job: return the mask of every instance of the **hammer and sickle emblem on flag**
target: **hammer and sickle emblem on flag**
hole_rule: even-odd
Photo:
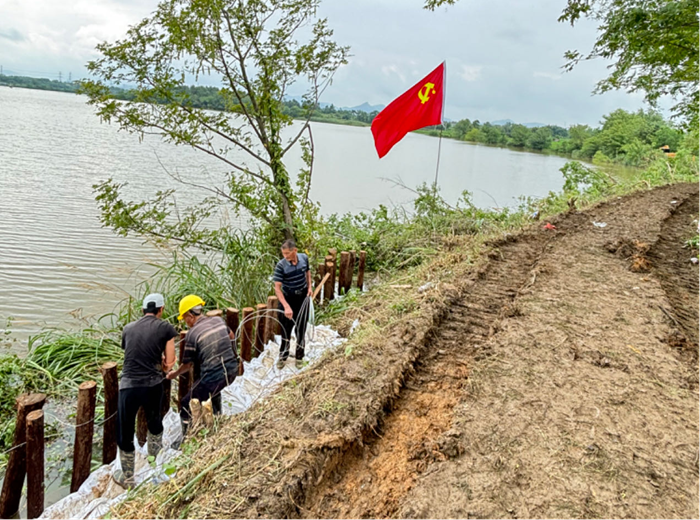
[[[435,94],[436,92],[434,89],[435,84],[428,82],[419,90],[418,95],[419,99],[421,100],[421,104],[425,104],[430,98],[430,93]]]

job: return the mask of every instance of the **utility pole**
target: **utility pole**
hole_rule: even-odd
[[[60,70],[58,76],[58,81],[61,82],[62,82],[62,73]]]
[[[0,65],[0,76],[4,75],[3,74],[3,67],[4,66]]]

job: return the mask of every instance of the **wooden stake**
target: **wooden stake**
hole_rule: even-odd
[[[206,313],[206,316],[211,317],[223,317],[223,310],[219,309],[214,309],[216,310],[211,310]]]
[[[276,297],[268,296],[266,306],[266,319],[264,335],[264,340],[265,344],[274,339],[274,320],[276,316],[276,313],[274,309],[276,309]]]
[[[330,248],[328,251],[329,255],[333,261],[336,261],[337,259],[337,249],[335,248]]]
[[[272,296],[268,298],[268,308],[272,309],[271,316],[272,314],[271,336],[270,340],[274,340],[274,335],[281,335],[281,318],[282,314],[279,312],[279,300],[277,296]]]
[[[20,447],[26,440],[26,418],[29,413],[42,408],[46,400],[46,394],[22,394],[16,398],[16,405],[17,411],[13,443],[13,447],[19,447],[10,452],[8,463],[6,467],[2,490],[0,497],[0,518],[9,518],[18,512],[21,497],[21,493],[26,473],[26,449]]]
[[[314,300],[320,292],[322,287],[324,286],[326,282],[330,277],[330,273],[326,273],[320,283],[315,289],[313,295]]]
[[[83,383],[79,387],[76,421],[76,425],[74,446],[73,469],[70,491],[72,493],[77,491],[90,474],[92,447],[92,443],[94,431],[95,402],[96,400],[96,381],[88,381]]]
[[[109,464],[116,458],[117,452],[117,426],[118,394],[119,390],[117,362],[107,362],[102,365],[101,371],[103,377],[104,395],[104,413],[105,421],[103,425],[103,445],[102,460],[103,464]]]
[[[348,282],[348,271],[349,267],[350,255],[348,252],[342,251],[340,257],[340,262],[338,282],[338,294],[346,293],[349,287]]]
[[[251,315],[255,312],[255,309],[251,307],[247,307],[242,310],[242,322],[243,324],[241,332],[241,356],[244,361],[250,362],[252,358],[252,345],[254,341],[253,330],[253,319],[249,319]]]
[[[327,302],[334,299],[334,281],[335,279],[334,264],[330,257],[327,257],[325,271],[328,276],[324,286],[324,298]]]
[[[366,259],[366,251],[360,251],[359,258],[357,286],[361,291],[363,290],[364,276],[365,267]]]
[[[253,354],[254,357],[258,357],[263,351],[265,347],[265,334],[266,322],[267,304],[261,304],[256,304],[256,323],[255,344],[255,348]]]
[[[226,322],[229,329],[236,335],[239,325],[239,313],[238,309],[232,308],[227,308],[226,313]],[[235,336],[234,343],[236,347],[234,354],[238,355],[238,347],[237,349],[238,341],[238,336]]]
[[[137,415],[137,422],[136,435],[139,446],[142,447],[146,444],[147,438],[148,429],[146,412],[143,406],[139,408]]]
[[[225,317],[228,328],[233,332],[234,338],[232,341],[232,348],[234,355],[238,357],[239,366],[238,375],[242,375],[244,370],[242,361],[240,357],[240,349],[238,344],[239,338],[238,330],[239,324],[239,310],[235,308],[227,308],[226,311]]]
[[[318,264],[314,281],[314,285],[316,289],[322,286],[321,281],[325,274],[325,263],[320,263],[322,264]],[[314,299],[316,303],[320,303],[320,291],[317,290],[314,294]]]
[[[350,256],[350,267],[351,279],[353,274],[354,276],[354,271],[357,259],[356,250],[351,250],[350,252],[349,250]]]
[[[192,370],[191,370],[178,376],[178,411],[180,411],[182,401],[189,391],[192,383]],[[179,363],[181,364],[184,357],[186,331],[180,331],[179,354]]]
[[[36,410],[29,413],[26,418],[26,437],[27,441],[26,450],[27,472],[27,519],[38,518],[44,511],[44,414],[43,410]]]

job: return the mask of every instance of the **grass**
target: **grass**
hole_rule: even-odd
[[[456,206],[448,205],[435,187],[424,185],[416,188],[413,212],[381,206],[371,212],[357,215],[336,215],[316,221],[299,230],[300,240],[317,264],[330,246],[342,250],[367,250],[367,271],[374,271],[376,280],[411,286],[412,290],[392,289],[386,283],[365,294],[356,290],[316,310],[316,321],[330,324],[345,333],[356,318],[363,322],[346,346],[345,354],[349,357],[361,354],[363,345],[383,336],[389,327],[415,319],[421,311],[421,303],[430,300],[432,292],[416,295],[414,289],[427,282],[449,283],[455,277],[450,265],[475,261],[487,240],[530,224],[536,212],[541,220],[574,206],[582,207],[600,200],[636,190],[684,180],[697,182],[697,159],[681,152],[674,161],[660,160],[636,175],[617,181],[577,163],[563,169],[567,189],[539,199],[522,198],[517,209],[482,210],[471,203],[470,193],[465,192]],[[212,255],[174,253],[169,264],[156,266],[157,272],[151,279],[139,285],[116,314],[104,317],[97,325],[77,332],[51,329],[31,338],[27,359],[10,356],[0,357],[0,450],[8,448],[14,429],[14,400],[20,392],[41,390],[57,398],[73,398],[80,382],[91,379],[101,382],[98,366],[107,361],[120,361],[123,355],[119,345],[121,328],[141,315],[140,301],[149,292],[162,292],[166,297],[165,317],[175,323],[177,301],[183,296],[192,293],[203,296],[208,308],[243,307],[265,301],[271,290],[270,274],[277,259],[260,239],[246,233],[233,237],[224,254]],[[335,404],[327,403],[318,409],[324,415],[332,415],[338,410]],[[698,247],[698,235],[688,241],[689,247]]]
[[[571,181],[569,190],[539,199],[523,199],[518,210],[482,211],[465,204],[458,208],[447,207],[437,198],[422,201],[433,208],[411,215],[399,215],[396,220],[388,213],[369,215],[357,225],[350,219],[336,218],[324,233],[315,236],[320,253],[333,237],[343,242],[339,250],[365,243],[380,283],[375,283],[368,292],[354,291],[316,311],[317,319],[345,333],[356,318],[362,323],[341,350],[323,359],[318,368],[286,384],[269,400],[224,424],[209,446],[203,445],[171,483],[141,492],[138,497],[122,504],[114,511],[115,516],[150,518],[155,512],[153,505],[166,500],[176,490],[198,476],[202,470],[222,457],[221,449],[230,452],[230,463],[221,466],[219,474],[203,480],[192,490],[193,500],[172,501],[159,514],[176,518],[186,510],[189,515],[218,516],[235,508],[238,514],[250,514],[251,509],[240,509],[247,496],[259,496],[264,486],[253,477],[269,467],[290,434],[287,430],[315,432],[325,439],[349,432],[368,417],[364,410],[383,406],[373,389],[392,380],[388,374],[403,362],[407,346],[431,319],[430,309],[440,309],[449,296],[483,258],[489,241],[533,224],[532,214],[537,211],[542,221],[571,207],[582,208],[601,200],[680,180],[697,181],[697,168],[668,175],[669,169],[658,168],[626,181],[615,181],[586,170],[566,171]],[[503,371],[502,360],[492,359],[484,370]],[[410,262],[406,261],[416,249],[422,252]],[[430,281],[435,289],[417,291]],[[222,481],[227,483],[226,494],[221,494]],[[273,509],[266,512],[281,515],[285,511]],[[234,439],[237,447],[228,448],[228,443]],[[479,379],[473,372],[470,384]],[[397,347],[396,338],[404,340]]]
[[[102,396],[102,378],[99,371],[100,366],[107,361],[115,361],[120,365],[124,355],[120,345],[120,337],[119,330],[94,327],[75,332],[58,329],[49,329],[29,339],[29,351],[25,359],[12,355],[0,357],[0,450],[4,451],[11,447],[14,433],[15,413],[15,399],[23,392],[41,392],[58,401],[77,397],[78,386],[84,381],[95,380],[98,384],[98,396]],[[6,462],[5,457],[0,457],[0,467]]]

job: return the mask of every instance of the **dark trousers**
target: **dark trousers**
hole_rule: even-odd
[[[190,391],[185,395],[181,401],[181,407],[180,414],[182,421],[189,422],[191,418],[190,405],[191,399],[195,398],[202,402],[211,398],[213,411],[215,415],[221,414],[221,391],[235,380],[236,375],[229,376],[229,380],[224,379],[212,382],[203,382],[200,380],[194,382]]]
[[[161,401],[163,394],[163,387],[161,383],[150,387],[140,387],[120,389],[119,393],[117,426],[118,430],[118,447],[125,452],[133,452],[135,448],[133,441],[137,414],[140,407],[143,406],[146,414],[148,430],[152,434],[157,435],[163,432],[163,427],[161,415]]]
[[[308,297],[306,293],[299,295],[289,295],[285,294],[285,299],[290,306],[293,312],[293,319],[289,319],[284,316],[284,308],[280,303],[279,308],[282,312],[280,319],[282,330],[282,342],[280,350],[280,360],[286,360],[289,356],[290,342],[292,330],[294,330],[297,338],[296,359],[303,359],[304,355],[305,337],[306,327],[309,315],[309,305],[304,306],[305,301]],[[305,308],[302,313],[302,305]]]

